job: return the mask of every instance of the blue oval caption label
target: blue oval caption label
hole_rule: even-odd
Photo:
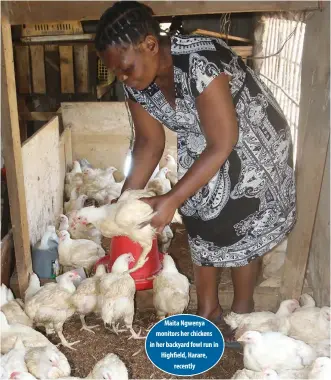
[[[200,374],[207,371],[217,364],[224,352],[224,340],[220,331],[213,323],[206,319],[195,315],[187,314],[180,314],[163,319],[155,324],[149,332],[147,336],[145,344],[146,354],[153,364],[161,370],[169,374],[179,376],[192,376]]]

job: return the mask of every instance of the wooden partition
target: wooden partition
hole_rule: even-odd
[[[87,158],[93,166],[104,168],[110,166],[114,166],[122,172],[126,155],[128,151],[131,134],[131,130],[127,113],[125,103],[121,102],[82,102],[78,103],[61,103],[62,116],[64,127],[71,129],[73,159]],[[176,134],[166,129],[166,143],[165,154],[168,152],[176,156],[177,149]]]
[[[66,163],[65,144],[69,143],[67,130],[60,138],[59,131],[59,117],[55,117],[23,144],[22,148],[22,152],[24,183],[26,197],[30,243],[35,244],[41,237],[45,231],[47,226],[51,224],[55,224],[58,215],[62,213],[63,204],[64,179],[65,175]]]

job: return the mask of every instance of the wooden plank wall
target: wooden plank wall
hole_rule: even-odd
[[[65,167],[65,149],[59,138],[59,117],[55,117],[24,143],[22,150],[24,181],[27,205],[29,232],[31,244],[35,244],[41,237],[45,231],[47,226],[55,223],[58,216],[62,211],[63,207],[63,198]]]
[[[87,93],[91,92],[89,80],[89,45],[76,43],[69,45],[23,45],[19,45],[15,46],[15,70],[18,87],[18,93],[22,95],[35,94],[46,94],[50,95],[57,92],[57,87],[62,94]],[[59,74],[56,78],[48,72],[49,66]],[[54,80],[59,82],[54,89]],[[92,45],[90,42],[90,49]]]
[[[79,103],[62,103],[61,106],[64,127],[71,128],[72,134],[72,151],[73,159],[87,158],[94,166],[104,168],[108,166],[113,166],[122,169],[129,146],[131,132],[124,102],[102,102],[98,103],[88,102],[81,102]],[[177,147],[176,134],[166,129],[166,146],[165,153],[177,154]]]
[[[301,294],[307,265],[313,230],[318,204],[327,152],[330,133],[330,45],[329,41],[330,31],[330,22],[329,18],[330,2],[324,2],[324,11],[315,13],[307,20],[302,62],[302,78],[298,134],[296,178],[297,190],[297,207],[298,217],[296,225],[288,238],[287,255],[285,263],[282,284],[280,290],[281,295],[280,299],[297,298]],[[322,265],[328,265],[328,257],[320,258]],[[329,255],[329,251],[325,250],[324,255]]]

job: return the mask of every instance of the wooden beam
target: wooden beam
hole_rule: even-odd
[[[219,38],[225,39],[242,42],[250,43],[252,41],[249,39],[230,35],[222,33],[215,32],[207,30],[201,29],[197,29],[191,34],[195,35],[197,34]]]
[[[17,75],[18,89],[19,94],[27,94],[31,93],[31,74],[30,67],[29,46],[15,46],[15,66]]]
[[[7,13],[11,24],[25,24],[57,21],[80,20],[98,20],[103,12],[115,2],[113,1],[84,1],[84,3],[70,1],[66,2],[65,6],[60,7],[58,1],[3,1],[2,4],[3,11]],[[144,3],[152,8],[156,16],[168,16],[185,15],[208,14],[231,13],[242,12],[265,12],[288,11],[311,10],[318,9],[318,1],[156,1],[144,1]]]
[[[76,88],[77,93],[89,93],[89,69],[88,50],[88,46],[80,44],[74,46],[74,62],[75,70]]]
[[[61,92],[64,93],[75,93],[74,82],[73,59],[73,47],[71,46],[59,46],[60,61],[61,83]]]
[[[32,77],[33,93],[44,94],[46,93],[45,65],[44,60],[44,47],[41,45],[31,45],[30,47],[31,57],[32,73]]]
[[[28,278],[29,274],[32,270],[27,216],[26,198],[25,195],[23,171],[20,134],[17,104],[12,39],[11,28],[8,19],[2,19],[1,48],[2,59],[1,66],[1,93],[2,97],[1,102],[1,120],[4,157],[6,168],[8,189],[11,212],[11,217],[14,241],[16,264],[18,275],[19,289],[22,296],[28,284]]]
[[[317,210],[328,146],[329,137],[330,113],[329,93],[330,73],[330,47],[328,38],[330,31],[329,15],[330,3],[327,3],[327,8],[321,12],[317,12],[307,21],[303,51],[302,68],[302,76],[300,110],[298,132],[298,141],[296,175],[297,197],[297,210],[298,218],[295,226],[288,239],[287,253],[280,292],[280,300],[288,298],[297,298],[301,293],[303,285],[311,242],[313,228]]]

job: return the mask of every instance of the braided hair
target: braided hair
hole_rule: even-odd
[[[101,17],[97,27],[95,42],[96,50],[102,52],[110,45],[136,45],[143,41],[147,35],[152,35],[159,40],[160,38],[160,26],[156,19],[153,16],[153,12],[151,8],[143,4],[136,1],[118,1],[111,7],[106,10]]]

